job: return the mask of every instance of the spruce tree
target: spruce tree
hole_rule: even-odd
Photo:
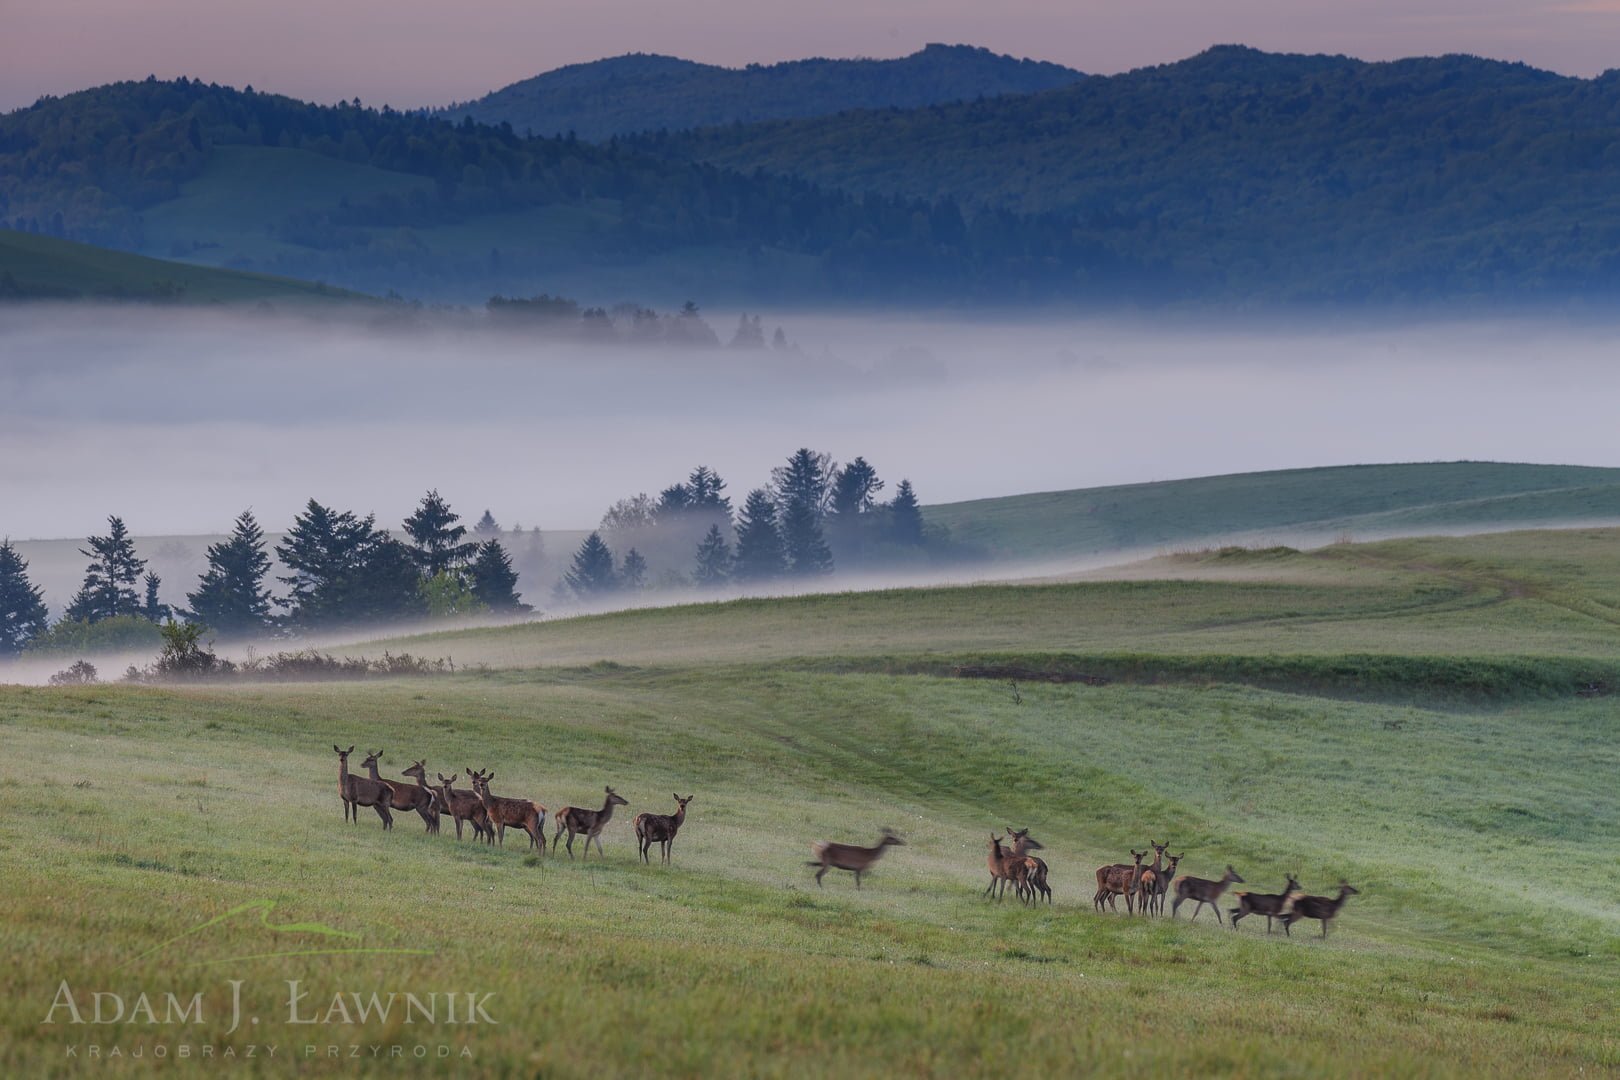
[[[772,493],[778,506],[784,510],[792,502],[802,502],[814,512],[818,519],[826,508],[832,477],[836,467],[829,454],[802,448],[789,457],[786,464],[772,470]]]
[[[87,538],[90,550],[80,549],[80,553],[92,559],[79,592],[72,600],[65,614],[66,618],[77,621],[95,622],[121,615],[140,615],[142,607],[136,586],[146,566],[145,561],[137,558],[132,540],[121,518],[110,515],[108,536]]]
[[[701,464],[691,473],[685,486],[690,494],[690,506],[694,509],[723,511],[728,519],[732,509],[730,499],[722,494],[727,484],[718,473]]]
[[[890,537],[899,544],[920,545],[923,541],[923,521],[916,495],[909,480],[902,480],[897,487],[895,496],[888,505]]]
[[[698,546],[693,580],[701,588],[716,588],[725,584],[730,577],[732,559],[730,550],[724,535],[717,524],[712,526]]]
[[[430,490],[422,499],[416,511],[404,521],[404,528],[414,544],[413,555],[424,576],[429,577],[461,567],[472,557],[477,547],[476,542],[463,542],[467,529],[457,524],[459,518],[435,490]]]
[[[470,585],[477,597],[493,611],[500,613],[524,613],[532,611],[532,606],[522,602],[516,587],[518,576],[510,558],[499,540],[491,539],[481,544],[467,571]]]
[[[289,608],[289,621],[301,627],[372,622],[420,614],[425,608],[418,588],[422,578],[415,550],[375,527],[375,515],[360,518],[348,511],[337,512],[311,500],[277,548],[277,555],[294,573],[279,579],[290,587],[290,595],[277,602]]]
[[[662,490],[653,511],[655,521],[663,521],[682,515],[692,507],[692,492],[686,484],[674,484]]]
[[[619,572],[619,586],[623,589],[631,591],[640,591],[646,587],[647,563],[645,559],[633,546],[625,554]]]
[[[786,571],[786,565],[781,536],[778,530],[775,504],[764,489],[754,489],[746,497],[736,530],[736,548],[733,576],[739,582],[753,582],[769,580],[779,577]]]
[[[499,536],[502,530],[489,509],[486,509],[474,527],[473,531],[476,536],[488,538]]]
[[[564,575],[565,585],[579,598],[613,592],[618,586],[618,578],[615,569],[613,554],[599,533],[593,531],[581,544],[574,557],[571,567]]]
[[[883,489],[885,483],[878,477],[874,468],[859,455],[847,465],[835,471],[832,482],[829,510],[840,518],[846,518],[869,512],[874,508],[875,494]]]
[[[267,554],[263,532],[249,509],[237,517],[231,534],[225,541],[211,545],[207,552],[208,569],[200,578],[197,590],[186,597],[191,609],[189,618],[224,636],[249,636],[266,630],[271,622],[271,604],[269,591],[263,584],[271,564]]]
[[[829,574],[833,568],[833,558],[824,536],[818,516],[810,505],[802,501],[794,500],[782,510],[780,526],[782,545],[790,574],[801,577]]]
[[[161,577],[154,572],[148,571],[144,578],[144,602],[140,613],[149,621],[159,624],[172,617],[173,612],[170,606],[162,603],[159,598],[159,591],[161,584]]]
[[[0,655],[11,655],[19,652],[33,639],[47,630],[48,613],[41,590],[30,581],[27,574],[28,564],[16,551],[10,540],[0,541]]]

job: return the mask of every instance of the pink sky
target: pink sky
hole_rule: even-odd
[[[120,0],[0,0],[0,110],[121,78],[190,76],[323,101],[359,96],[367,103],[412,107],[464,99],[560,65],[633,51],[656,51],[729,66],[812,56],[898,56],[932,42],[967,43],[1104,73],[1183,58],[1215,43],[1240,43],[1275,51],[1346,53],[1370,60],[1463,51],[1586,76],[1620,65],[1620,0],[1057,0],[820,0],[702,0],[696,3],[642,0]]]

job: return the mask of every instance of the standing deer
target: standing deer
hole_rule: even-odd
[[[410,767],[402,771],[402,776],[415,777],[417,798],[426,803],[426,810],[418,808],[427,823],[427,832],[435,834],[439,832],[441,811],[445,808],[442,792],[426,784],[425,759],[413,762]]]
[[[1099,867],[1096,872],[1097,891],[1094,897],[1094,909],[1100,911],[1105,900],[1111,910],[1117,912],[1117,897],[1124,894],[1127,898],[1128,911],[1137,880],[1142,872],[1142,863],[1147,851],[1139,852],[1132,849],[1134,864],[1128,866],[1124,864],[1112,864]]]
[[[489,786],[495,775],[493,771],[486,773],[469,770],[469,777],[483,804],[487,817],[486,828],[495,831],[498,844],[504,846],[504,829],[509,826],[522,829],[528,834],[531,848],[537,848],[543,855],[546,850],[544,827],[547,810],[543,805],[531,800],[493,796]]]
[[[684,822],[687,804],[695,797],[691,795],[684,798],[674,793],[677,809],[675,815],[661,815],[645,812],[637,815],[633,820],[633,827],[644,863],[650,863],[650,848],[654,842],[661,845],[661,862],[670,863],[672,845],[677,833]]]
[[[425,824],[426,831],[431,832],[436,829],[436,801],[427,789],[394,782],[383,782],[379,774],[378,767],[382,751],[378,750],[370,754],[362,763],[368,771],[371,781],[388,784],[392,793],[391,809],[403,811],[414,810],[421,816]]]
[[[462,820],[471,821],[475,841],[482,837],[492,844],[494,839],[493,830],[488,828],[488,816],[481,798],[476,792],[456,791],[453,785],[459,774],[447,778],[442,774],[436,774],[440,783],[440,791],[444,805],[452,817],[456,828],[458,841],[462,839]]]
[[[1160,845],[1150,839],[1150,845],[1154,852],[1154,860],[1152,866],[1144,869],[1131,893],[1127,895],[1128,913],[1132,908],[1133,898],[1138,911],[1145,915],[1149,913],[1149,900],[1153,892],[1157,888],[1163,869],[1162,863],[1169,844]]]
[[[1229,924],[1235,930],[1240,919],[1249,915],[1265,915],[1267,922],[1267,933],[1271,934],[1273,918],[1286,915],[1295,898],[1300,883],[1291,873],[1281,894],[1260,894],[1237,891],[1238,907],[1229,909]]]
[[[572,860],[572,844],[577,834],[585,834],[585,845],[583,857],[588,857],[591,841],[595,841],[600,856],[605,857],[599,835],[612,816],[615,806],[628,805],[627,801],[614,792],[611,787],[605,787],[606,799],[601,809],[593,810],[567,806],[559,810],[556,816],[557,827],[552,840],[553,852],[556,842],[564,830],[568,831],[567,850]]]
[[[904,846],[905,842],[888,829],[883,829],[878,843],[875,847],[865,848],[819,840],[812,844],[812,853],[816,858],[805,865],[820,867],[815,876],[818,886],[822,886],[822,878],[828,869],[836,868],[853,872],[859,890],[862,875],[866,872],[881,858],[888,847],[896,845]]]
[[[1014,885],[1017,896],[1022,901],[1026,901],[1026,888],[1027,866],[1022,858],[1002,848],[1002,839],[991,832],[989,836],[987,865],[992,878],[984,895],[989,897],[993,892],[998,900],[1003,897],[1007,883],[1011,881]]]
[[[1047,883],[1047,865],[1041,858],[1026,854],[1031,850],[1044,850],[1043,846],[1029,836],[1030,829],[1016,830],[1008,826],[1007,832],[1012,844],[1012,854],[1024,859],[1026,868],[1025,881],[1031,892],[1031,899],[1034,900],[1034,894],[1039,893],[1048,903],[1052,903],[1052,891]]]
[[[1165,897],[1171,883],[1175,877],[1177,868],[1185,853],[1177,854],[1167,854],[1169,865],[1155,876],[1145,902],[1150,905],[1150,913],[1162,915]]]
[[[1222,920],[1218,902],[1231,883],[1244,883],[1244,879],[1228,864],[1225,874],[1218,882],[1184,875],[1175,881],[1177,897],[1172,906],[1172,918],[1175,918],[1181,904],[1189,898],[1197,902],[1190,921],[1195,921],[1198,913],[1205,904],[1211,905],[1219,924]]]
[[[358,808],[362,806],[373,807],[381,819],[385,830],[393,828],[393,820],[389,808],[393,798],[393,788],[387,782],[364,778],[349,771],[348,760],[354,749],[353,745],[345,751],[334,744],[333,748],[340,758],[340,794],[344,802],[345,820],[358,820]],[[374,756],[367,759],[367,764],[374,765]]]
[[[1286,935],[1291,936],[1289,929],[1293,923],[1302,919],[1318,919],[1322,924],[1322,938],[1327,936],[1329,923],[1334,919],[1348,896],[1359,894],[1358,890],[1341,879],[1337,896],[1333,898],[1306,895],[1297,897],[1289,911],[1281,916]]]

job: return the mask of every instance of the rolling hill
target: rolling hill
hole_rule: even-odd
[[[507,124],[518,133],[576,136],[594,141],[645,131],[674,130],[835,113],[856,108],[908,108],[1008,94],[1029,93],[1075,82],[1085,76],[1061,65],[999,55],[981,48],[932,44],[909,56],[891,60],[818,58],[733,69],[654,54],[633,54],[564,67],[506,86],[479,99],[438,110],[435,114],[455,122],[468,117],[481,124]]]
[[[1311,301],[1412,301],[1435,297],[1612,298],[1620,291],[1620,195],[1609,181],[1620,142],[1620,71],[1587,80],[1463,55],[1370,64],[1340,56],[1279,55],[1226,45],[1176,63],[1083,81],[1043,93],[909,110],[878,110],[645,137],[637,144],[669,155],[743,170],[762,169],[827,185],[1072,218],[1098,243],[1163,269],[1162,279],[1196,295]]]
[[[0,299],[64,299],[151,300],[180,303],[238,303],[264,301],[323,305],[372,300],[366,296],[318,283],[268,275],[218,269],[130,254],[35,234],[0,229]]]

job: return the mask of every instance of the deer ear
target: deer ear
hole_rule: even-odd
[[[343,753],[351,754],[354,752],[355,746],[351,744],[351,747]]]

